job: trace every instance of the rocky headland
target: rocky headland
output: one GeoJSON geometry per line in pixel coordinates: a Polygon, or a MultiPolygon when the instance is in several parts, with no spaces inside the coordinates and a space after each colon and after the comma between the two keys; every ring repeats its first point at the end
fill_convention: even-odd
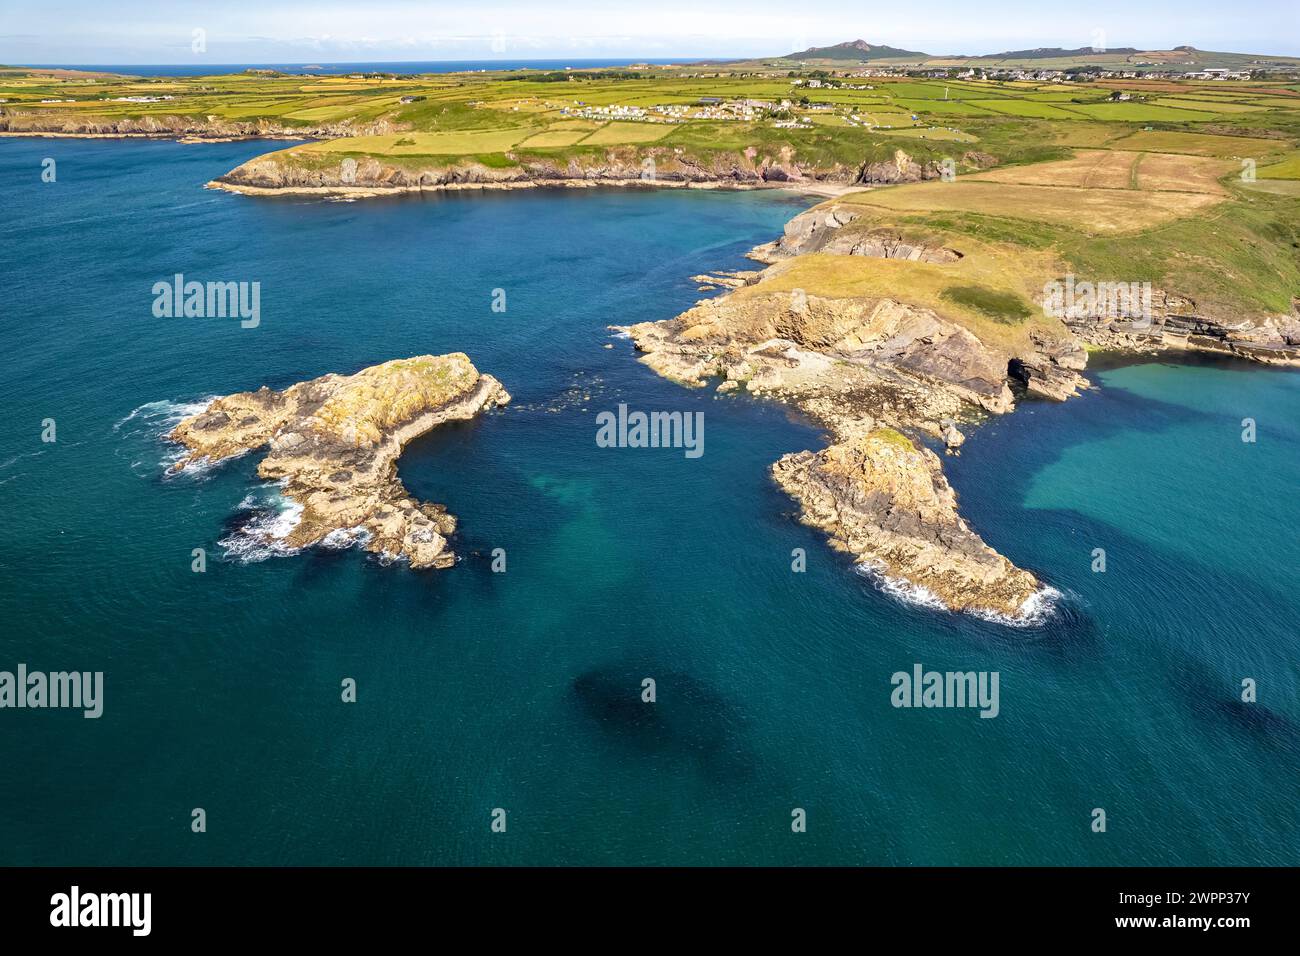
{"type": "Polygon", "coordinates": [[[179,423],[169,436],[188,451],[172,468],[177,471],[203,464],[219,462],[266,446],[268,450],[258,467],[259,477],[280,482],[285,496],[303,507],[297,523],[278,544],[292,548],[311,546],[333,535],[362,542],[368,551],[409,561],[412,568],[449,567],[456,559],[447,542],[457,523],[442,505],[420,502],[411,497],[397,476],[397,461],[406,443],[446,422],[467,420],[511,400],[503,386],[493,376],[480,373],[465,354],[400,358],[347,375],[329,374],[276,391],[267,387],[217,398],[202,412],[179,423]]]}
{"type": "MultiPolygon", "coordinates": [[[[1042,585],[984,543],[958,514],[955,494],[943,476],[939,457],[902,433],[929,434],[952,450],[965,440],[958,423],[986,414],[1008,412],[1015,404],[1008,382],[1008,355],[933,311],[886,297],[825,298],[800,292],[766,292],[761,281],[700,303],[674,319],[625,327],[648,366],[666,377],[696,387],[718,379],[718,392],[745,391],[790,403],[831,432],[831,447],[784,456],[771,469],[776,482],[799,502],[801,521],[825,531],[836,548],[852,553],[859,564],[918,593],[926,592],[952,609],[1016,618],[1028,613],[1042,585]]],[[[765,274],[769,280],[779,274],[779,264],[765,274]]]]}
{"type": "Polygon", "coordinates": [[[504,153],[505,165],[489,165],[473,159],[450,159],[443,164],[428,160],[413,166],[410,160],[380,156],[324,158],[309,151],[288,150],[257,157],[207,184],[211,187],[251,195],[298,194],[333,194],[357,198],[413,192],[467,189],[503,189],[598,186],[739,189],[771,187],[835,193],[844,189],[936,179],[943,173],[937,163],[920,164],[898,149],[891,160],[817,166],[797,161],[789,156],[769,156],[752,149],[700,158],[673,147],[610,147],[600,156],[583,155],[564,158],[517,151],[504,153]]]}

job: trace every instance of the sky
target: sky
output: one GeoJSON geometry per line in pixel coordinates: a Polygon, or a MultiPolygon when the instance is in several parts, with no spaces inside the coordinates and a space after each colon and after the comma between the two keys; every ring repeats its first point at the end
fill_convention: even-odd
{"type": "Polygon", "coordinates": [[[1090,0],[1084,4],[1045,3],[1040,0],[939,0],[888,5],[857,0],[742,0],[639,0],[534,0],[530,2],[410,0],[228,0],[224,2],[83,0],[0,0],[0,64],[184,64],[203,57],[214,64],[503,59],[672,59],[770,56],[855,39],[935,54],[979,54],[1043,46],[1168,48],[1183,44],[1216,51],[1300,55],[1300,0],[1254,0],[1247,4],[1225,4],[1220,0],[1090,0]],[[195,31],[202,30],[204,50],[195,52],[195,31]]]}

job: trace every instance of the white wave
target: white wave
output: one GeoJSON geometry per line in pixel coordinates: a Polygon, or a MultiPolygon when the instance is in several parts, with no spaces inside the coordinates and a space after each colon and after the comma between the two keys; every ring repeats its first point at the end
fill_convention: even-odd
{"type": "MultiPolygon", "coordinates": [[[[1044,584],[1024,601],[1014,616],[983,609],[972,609],[968,613],[980,619],[1012,627],[1030,627],[1039,625],[1054,614],[1062,596],[1061,591],[1044,584]]],[[[872,581],[881,592],[903,604],[952,613],[950,609],[932,590],[902,579],[888,577],[880,568],[869,563],[857,564],[855,570],[872,581]]]]}
{"type": "MultiPolygon", "coordinates": [[[[130,437],[143,437],[163,444],[164,451],[156,466],[162,468],[164,479],[182,475],[190,478],[202,478],[214,464],[205,458],[188,463],[181,472],[174,471],[173,466],[187,456],[186,448],[169,440],[170,433],[180,422],[203,412],[215,401],[216,395],[198,401],[186,402],[163,400],[146,403],[136,408],[113,425],[112,430],[130,437]]],[[[153,476],[154,470],[150,466],[148,473],[153,476]]]]}
{"type": "MultiPolygon", "coordinates": [[[[301,548],[289,546],[283,540],[299,525],[304,506],[276,492],[255,514],[252,518],[238,529],[218,542],[225,550],[223,557],[242,563],[256,563],[272,557],[283,557],[300,553],[301,548]]],[[[249,507],[245,503],[257,501],[251,493],[241,501],[240,508],[249,507]]]]}
{"type": "Polygon", "coordinates": [[[873,582],[880,591],[901,603],[936,610],[948,610],[946,604],[931,590],[903,579],[888,577],[880,568],[868,563],[863,563],[856,566],[856,571],[873,582]]]}
{"type": "Polygon", "coordinates": [[[984,620],[1012,627],[1032,627],[1041,624],[1053,615],[1063,595],[1060,591],[1048,585],[1044,585],[1026,599],[1014,617],[987,610],[973,610],[972,615],[984,620]]]}
{"type": "Polygon", "coordinates": [[[211,396],[196,402],[176,402],[165,400],[146,403],[134,409],[126,416],[113,425],[113,431],[117,432],[130,423],[137,420],[149,427],[163,427],[164,431],[169,431],[186,418],[196,415],[206,410],[218,396],[211,396]]]}
{"type": "Polygon", "coordinates": [[[610,338],[630,340],[631,336],[629,332],[622,330],[611,330],[610,334],[610,338]]]}
{"type": "Polygon", "coordinates": [[[370,534],[365,528],[359,527],[352,528],[341,528],[331,531],[321,539],[320,543],[322,547],[339,550],[343,550],[358,544],[363,544],[370,539],[370,534]]]}

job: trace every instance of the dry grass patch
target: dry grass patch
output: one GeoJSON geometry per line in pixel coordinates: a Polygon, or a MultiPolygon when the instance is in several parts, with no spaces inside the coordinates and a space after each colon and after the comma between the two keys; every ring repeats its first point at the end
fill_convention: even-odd
{"type": "Polygon", "coordinates": [[[843,197],[845,202],[918,213],[950,211],[1032,220],[1072,226],[1092,235],[1111,235],[1138,231],[1188,216],[1220,201],[1222,197],[1210,194],[1124,189],[1089,189],[1072,186],[1028,185],[983,181],[966,177],[952,183],[932,182],[872,190],[843,197]]]}
{"type": "Polygon", "coordinates": [[[1181,154],[1112,150],[1079,151],[1072,159],[1020,167],[1008,167],[963,177],[968,180],[1044,186],[1076,187],[1082,189],[1129,189],[1202,193],[1219,196],[1225,193],[1218,179],[1236,167],[1231,161],[1181,154]]]}
{"type": "Polygon", "coordinates": [[[1048,186],[1067,186],[1085,188],[1128,189],[1131,184],[1133,165],[1142,153],[1100,150],[1086,150],[1078,152],[1072,159],[997,169],[965,177],[970,180],[1048,186]]]}
{"type": "Polygon", "coordinates": [[[1269,139],[1171,131],[1141,130],[1115,141],[1114,146],[1125,149],[1178,153],[1222,158],[1255,157],[1284,149],[1288,145],[1282,141],[1269,139]]]}
{"type": "Polygon", "coordinates": [[[1163,153],[1145,153],[1138,172],[1139,187],[1146,190],[1195,192],[1219,196],[1225,195],[1225,191],[1218,179],[1239,167],[1232,161],[1205,157],[1163,153]]]}

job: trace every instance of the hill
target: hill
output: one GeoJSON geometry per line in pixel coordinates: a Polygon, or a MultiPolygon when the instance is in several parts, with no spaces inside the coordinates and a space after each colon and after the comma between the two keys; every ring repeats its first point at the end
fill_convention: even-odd
{"type": "Polygon", "coordinates": [[[927,60],[931,55],[917,51],[911,51],[884,45],[873,45],[859,39],[824,47],[812,47],[800,52],[788,54],[782,59],[802,60],[817,59],[866,62],[872,60],[910,57],[927,60]]]}

